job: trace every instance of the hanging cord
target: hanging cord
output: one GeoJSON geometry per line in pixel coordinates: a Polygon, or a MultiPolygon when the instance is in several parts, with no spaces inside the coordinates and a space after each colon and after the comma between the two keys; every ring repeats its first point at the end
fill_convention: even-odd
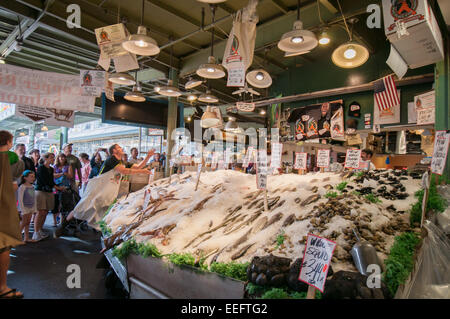
{"type": "Polygon", "coordinates": [[[210,6],[212,13],[212,29],[211,35],[212,33],[211,40],[211,56],[214,56],[214,49],[213,51],[214,44],[214,40],[215,30],[214,26],[215,18],[216,5],[210,4],[210,6]]]}
{"type": "Polygon", "coordinates": [[[320,24],[326,24],[323,20],[321,14],[320,4],[320,0],[317,0],[318,13],[320,22],[322,23],[320,24]]]}
{"type": "Polygon", "coordinates": [[[121,0],[119,0],[118,9],[118,13],[117,22],[119,25],[120,21],[120,17],[121,5],[121,0]]]}
{"type": "Polygon", "coordinates": [[[343,13],[341,5],[339,0],[337,0],[338,5],[345,24],[346,29],[350,38],[350,41],[352,41],[352,35],[349,30],[346,20],[344,13],[343,13]]]}
{"type": "Polygon", "coordinates": [[[141,25],[143,25],[144,16],[145,4],[145,0],[142,0],[142,6],[141,21],[141,25]]]}
{"type": "Polygon", "coordinates": [[[297,21],[300,20],[300,0],[298,0],[297,3],[297,21]]]}

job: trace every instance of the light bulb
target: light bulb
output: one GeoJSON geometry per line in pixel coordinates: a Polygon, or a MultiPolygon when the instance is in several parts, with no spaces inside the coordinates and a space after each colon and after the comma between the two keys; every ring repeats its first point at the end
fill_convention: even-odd
{"type": "Polygon", "coordinates": [[[127,79],[124,77],[119,77],[119,80],[123,80],[122,81],[127,79]]]}
{"type": "Polygon", "coordinates": [[[214,73],[215,69],[214,71],[214,68],[207,68],[207,72],[212,73],[214,73]]]}
{"type": "Polygon", "coordinates": [[[262,72],[258,72],[256,75],[256,79],[260,81],[262,81],[264,78],[264,74],[262,72]]]}
{"type": "Polygon", "coordinates": [[[265,110],[261,110],[260,113],[261,115],[265,115],[266,113],[266,111],[265,110]]]}
{"type": "Polygon", "coordinates": [[[135,41],[134,44],[139,47],[147,47],[148,45],[145,41],[141,40],[137,41],[135,41]]]}
{"type": "Polygon", "coordinates": [[[169,93],[173,93],[173,90],[172,89],[168,89],[167,92],[169,93]]]}
{"type": "Polygon", "coordinates": [[[323,37],[321,38],[320,38],[319,42],[321,45],[325,45],[329,43],[330,43],[330,39],[327,37],[323,37]]]}
{"type": "Polygon", "coordinates": [[[191,121],[191,117],[190,116],[187,118],[187,122],[190,122],[191,121]]]}
{"type": "Polygon", "coordinates": [[[350,46],[344,53],[344,57],[347,59],[352,59],[356,57],[356,51],[353,49],[354,48],[350,46]]]}
{"type": "Polygon", "coordinates": [[[198,98],[194,95],[189,95],[188,98],[189,101],[194,101],[198,98]]]}
{"type": "Polygon", "coordinates": [[[294,36],[291,40],[292,43],[297,44],[302,43],[304,41],[303,37],[299,36],[295,37],[294,36]]]}
{"type": "Polygon", "coordinates": [[[155,92],[159,92],[161,88],[158,86],[157,85],[154,89],[155,92]]]}

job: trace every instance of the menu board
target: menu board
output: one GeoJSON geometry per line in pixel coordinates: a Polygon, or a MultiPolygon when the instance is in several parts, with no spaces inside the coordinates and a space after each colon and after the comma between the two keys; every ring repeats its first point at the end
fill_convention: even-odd
{"type": "Polygon", "coordinates": [[[306,170],[307,168],[307,153],[298,153],[296,152],[295,158],[294,169],[299,169],[306,170]]]}
{"type": "Polygon", "coordinates": [[[308,233],[307,241],[300,271],[299,280],[323,292],[330,264],[336,245],[336,243],[327,239],[314,235],[308,233]]]}
{"type": "Polygon", "coordinates": [[[272,143],[271,163],[270,167],[273,168],[279,168],[281,167],[281,163],[282,151],[283,145],[280,143],[272,143]]]}
{"type": "Polygon", "coordinates": [[[263,190],[267,189],[267,155],[266,150],[259,150],[258,153],[257,163],[256,167],[257,175],[256,181],[257,179],[257,188],[263,190]]]}
{"type": "Polygon", "coordinates": [[[344,167],[347,168],[358,169],[360,168],[361,150],[356,150],[348,149],[346,155],[345,163],[344,167]]]}
{"type": "Polygon", "coordinates": [[[436,131],[433,155],[431,165],[431,172],[435,174],[442,175],[445,168],[448,153],[450,134],[445,131],[436,131]]]}
{"type": "Polygon", "coordinates": [[[317,167],[324,168],[328,168],[330,164],[330,150],[326,149],[319,149],[317,155],[317,167]]]}

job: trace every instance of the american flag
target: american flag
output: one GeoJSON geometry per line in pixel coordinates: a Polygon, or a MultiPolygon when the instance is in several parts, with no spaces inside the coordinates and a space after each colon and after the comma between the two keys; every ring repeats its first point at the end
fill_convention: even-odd
{"type": "Polygon", "coordinates": [[[391,109],[391,108],[400,104],[400,100],[395,83],[393,75],[390,75],[378,80],[374,83],[374,94],[378,107],[380,111],[385,111],[391,109]]]}

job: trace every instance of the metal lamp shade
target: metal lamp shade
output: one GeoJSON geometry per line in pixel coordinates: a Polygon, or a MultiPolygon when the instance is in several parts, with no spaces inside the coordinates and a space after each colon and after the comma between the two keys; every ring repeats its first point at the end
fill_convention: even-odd
{"type": "Polygon", "coordinates": [[[229,131],[233,132],[238,130],[238,126],[234,118],[230,117],[224,129],[225,131],[229,131]]]}
{"type": "Polygon", "coordinates": [[[129,52],[138,55],[147,56],[151,56],[156,55],[160,53],[160,49],[156,41],[152,38],[147,35],[147,29],[143,26],[139,26],[137,34],[130,35],[127,40],[122,43],[122,47],[129,52]]]}
{"type": "Polygon", "coordinates": [[[217,3],[221,3],[227,1],[225,0],[196,0],[203,3],[213,3],[211,4],[217,3]]]}
{"type": "Polygon", "coordinates": [[[181,91],[177,88],[178,87],[173,86],[173,81],[169,80],[168,85],[166,86],[161,87],[158,93],[161,95],[171,97],[178,97],[182,95],[181,91]]]}
{"type": "Polygon", "coordinates": [[[335,50],[332,55],[332,59],[333,63],[339,67],[344,68],[355,68],[360,66],[367,62],[369,55],[368,49],[364,46],[360,44],[353,42],[347,42],[349,43],[343,44],[336,49],[335,50]],[[347,52],[351,52],[347,50],[351,50],[352,55],[348,55],[348,53],[346,58],[346,52],[347,52]]]}
{"type": "Polygon", "coordinates": [[[283,34],[282,38],[278,43],[278,48],[285,52],[290,52],[309,51],[313,49],[318,45],[318,41],[316,36],[312,31],[302,29],[304,24],[298,20],[294,22],[294,30],[283,34]],[[302,41],[296,42],[296,39],[302,39],[302,41]]]}
{"type": "Polygon", "coordinates": [[[215,96],[208,90],[206,93],[201,95],[198,99],[200,102],[209,103],[215,103],[219,102],[219,99],[215,96]]]}
{"type": "Polygon", "coordinates": [[[116,84],[123,85],[132,85],[136,84],[134,77],[126,73],[115,73],[110,75],[109,76],[109,81],[116,84]]]}
{"type": "Polygon", "coordinates": [[[185,89],[188,90],[192,89],[202,84],[203,82],[202,80],[190,79],[185,85],[185,89]]]}
{"type": "Polygon", "coordinates": [[[271,86],[272,84],[272,79],[269,73],[263,69],[258,69],[247,73],[246,78],[247,82],[253,86],[257,88],[267,88],[271,86]]]}
{"type": "Polygon", "coordinates": [[[196,72],[197,74],[198,75],[204,78],[213,79],[217,79],[221,78],[225,76],[225,71],[222,65],[216,64],[215,58],[211,55],[208,59],[208,63],[200,65],[196,72]]]}
{"type": "Polygon", "coordinates": [[[218,118],[216,113],[211,111],[211,110],[210,106],[207,106],[207,110],[203,113],[201,120],[201,127],[206,128],[208,128],[216,126],[220,123],[220,119],[218,118]]]}
{"type": "Polygon", "coordinates": [[[142,102],[146,101],[146,99],[144,95],[140,92],[136,86],[134,86],[132,92],[128,92],[126,93],[124,98],[129,101],[136,102],[142,102]]]}

